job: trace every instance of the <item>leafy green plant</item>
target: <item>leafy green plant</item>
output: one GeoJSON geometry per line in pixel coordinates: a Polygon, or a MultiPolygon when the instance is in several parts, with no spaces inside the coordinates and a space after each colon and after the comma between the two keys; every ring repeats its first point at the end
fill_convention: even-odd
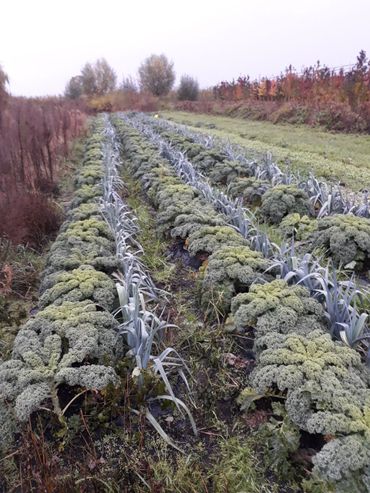
{"type": "Polygon", "coordinates": [[[278,224],[286,216],[291,213],[298,213],[303,216],[310,213],[310,206],[309,199],[306,193],[293,185],[278,185],[266,191],[266,192],[263,196],[261,206],[259,212],[263,219],[272,224],[278,224]]]}
{"type": "Polygon", "coordinates": [[[318,228],[312,239],[314,246],[325,248],[328,252],[336,265],[340,265],[357,271],[363,271],[370,267],[370,223],[368,219],[358,217],[351,215],[333,215],[335,216],[326,217],[318,220],[318,228]]]}

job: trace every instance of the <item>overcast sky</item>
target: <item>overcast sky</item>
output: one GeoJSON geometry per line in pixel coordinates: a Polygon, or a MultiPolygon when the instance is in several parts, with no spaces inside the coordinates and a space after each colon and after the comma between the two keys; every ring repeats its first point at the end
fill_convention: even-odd
{"type": "Polygon", "coordinates": [[[360,49],[364,49],[370,57],[370,0],[152,0],[2,0],[0,8],[0,63],[9,75],[11,92],[16,95],[34,95],[61,94],[69,78],[79,73],[85,62],[104,56],[116,71],[120,81],[123,75],[136,75],[139,64],[152,53],[165,53],[174,63],[178,78],[184,73],[196,76],[203,88],[246,73],[254,77],[277,74],[290,63],[298,69],[319,59],[331,67],[353,63],[360,49]]]}

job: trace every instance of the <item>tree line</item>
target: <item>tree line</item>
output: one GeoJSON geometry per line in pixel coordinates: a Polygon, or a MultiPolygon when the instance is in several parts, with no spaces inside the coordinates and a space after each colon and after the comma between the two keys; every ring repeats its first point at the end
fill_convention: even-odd
{"type": "MultiPolygon", "coordinates": [[[[80,74],[72,77],[68,82],[65,89],[65,96],[70,99],[78,99],[82,97],[97,97],[106,95],[115,91],[119,91],[131,93],[146,92],[156,96],[165,96],[173,89],[176,78],[173,62],[168,60],[164,54],[158,55],[153,54],[144,60],[138,70],[138,78],[136,81],[132,76],[124,77],[118,85],[117,74],[104,58],[99,59],[94,63],[86,63],[81,70],[80,74]]],[[[188,75],[183,75],[180,79],[179,86],[176,93],[179,100],[189,100],[193,101],[197,100],[199,92],[199,86],[198,82],[195,78],[188,75]]]]}

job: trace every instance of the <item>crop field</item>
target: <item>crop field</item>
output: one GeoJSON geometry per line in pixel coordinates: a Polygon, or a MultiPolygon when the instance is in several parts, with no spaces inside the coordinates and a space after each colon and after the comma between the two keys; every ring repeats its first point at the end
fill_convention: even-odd
{"type": "Polygon", "coordinates": [[[185,112],[175,112],[165,111],[160,114],[165,118],[190,126],[195,130],[203,133],[217,136],[250,149],[262,152],[271,152],[279,164],[283,166],[288,162],[293,169],[302,173],[314,172],[318,177],[329,181],[340,181],[353,190],[359,190],[365,187],[369,188],[370,178],[370,141],[367,135],[335,133],[329,133],[319,128],[311,128],[306,125],[277,124],[222,116],[196,114],[185,112]]]}
{"type": "Polygon", "coordinates": [[[370,492],[370,331],[368,326],[370,269],[370,202],[365,184],[370,182],[369,145],[365,137],[335,136],[325,141],[319,131],[308,129],[306,139],[300,139],[302,129],[279,128],[268,138],[268,123],[231,123],[225,118],[180,113],[146,114],[136,112],[103,114],[91,118],[71,188],[69,206],[64,221],[43,262],[39,294],[30,315],[10,331],[0,326],[0,491],[207,493],[323,493],[370,492]]]}

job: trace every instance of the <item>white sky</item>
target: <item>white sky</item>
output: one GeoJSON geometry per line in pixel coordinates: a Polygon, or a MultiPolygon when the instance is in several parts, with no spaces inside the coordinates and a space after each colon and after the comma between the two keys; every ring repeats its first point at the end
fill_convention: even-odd
{"type": "Polygon", "coordinates": [[[164,53],[174,62],[177,76],[186,73],[197,77],[203,88],[225,79],[229,80],[242,74],[257,76],[277,74],[290,63],[298,69],[313,63],[318,59],[331,67],[354,63],[359,50],[364,49],[370,57],[370,0],[151,0],[0,0],[0,63],[9,75],[11,93],[18,95],[42,95],[62,93],[69,78],[79,73],[85,62],[104,56],[117,72],[120,81],[125,74],[136,76],[138,67],[143,60],[152,53],[164,53]]]}

